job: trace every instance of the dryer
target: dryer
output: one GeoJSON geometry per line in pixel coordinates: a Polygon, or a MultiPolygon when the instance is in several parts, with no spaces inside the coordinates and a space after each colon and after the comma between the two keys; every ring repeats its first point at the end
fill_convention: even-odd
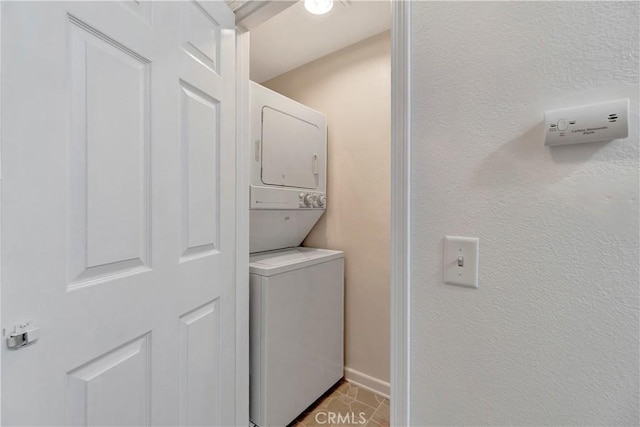
{"type": "Polygon", "coordinates": [[[326,209],[327,120],[323,114],[251,81],[250,89],[252,121],[251,125],[252,145],[250,188],[250,253],[299,246],[326,209]]]}

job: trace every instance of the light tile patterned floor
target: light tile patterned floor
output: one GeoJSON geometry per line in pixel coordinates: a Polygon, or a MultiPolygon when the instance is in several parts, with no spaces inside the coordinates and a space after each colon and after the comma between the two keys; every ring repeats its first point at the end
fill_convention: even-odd
{"type": "Polygon", "coordinates": [[[389,400],[364,389],[351,384],[343,380],[326,393],[312,405],[295,421],[289,426],[294,427],[329,427],[356,426],[379,427],[389,427],[389,400]]]}

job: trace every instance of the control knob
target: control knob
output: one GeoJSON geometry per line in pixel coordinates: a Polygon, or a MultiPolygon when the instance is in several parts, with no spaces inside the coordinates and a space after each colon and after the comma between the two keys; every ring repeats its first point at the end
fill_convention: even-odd
{"type": "Polygon", "coordinates": [[[324,195],[318,195],[318,197],[316,199],[316,205],[319,207],[324,207],[326,204],[326,196],[324,195]]]}
{"type": "Polygon", "coordinates": [[[312,194],[309,193],[304,195],[303,200],[304,205],[308,207],[312,207],[313,205],[313,198],[312,194]]]}

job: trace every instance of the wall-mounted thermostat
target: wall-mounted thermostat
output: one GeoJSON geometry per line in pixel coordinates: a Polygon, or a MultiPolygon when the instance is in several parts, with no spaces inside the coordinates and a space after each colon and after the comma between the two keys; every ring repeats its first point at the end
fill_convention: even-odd
{"type": "Polygon", "coordinates": [[[628,125],[629,99],[622,99],[613,101],[555,110],[545,112],[545,124],[546,132],[545,145],[549,146],[606,141],[625,138],[628,136],[628,125]]]}

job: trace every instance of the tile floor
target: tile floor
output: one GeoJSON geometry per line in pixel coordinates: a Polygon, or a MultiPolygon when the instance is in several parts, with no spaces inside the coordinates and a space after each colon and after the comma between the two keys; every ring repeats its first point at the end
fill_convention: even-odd
{"type": "Polygon", "coordinates": [[[329,427],[356,426],[379,427],[389,427],[389,400],[364,389],[351,384],[343,380],[327,392],[305,411],[290,427],[329,427]]]}

